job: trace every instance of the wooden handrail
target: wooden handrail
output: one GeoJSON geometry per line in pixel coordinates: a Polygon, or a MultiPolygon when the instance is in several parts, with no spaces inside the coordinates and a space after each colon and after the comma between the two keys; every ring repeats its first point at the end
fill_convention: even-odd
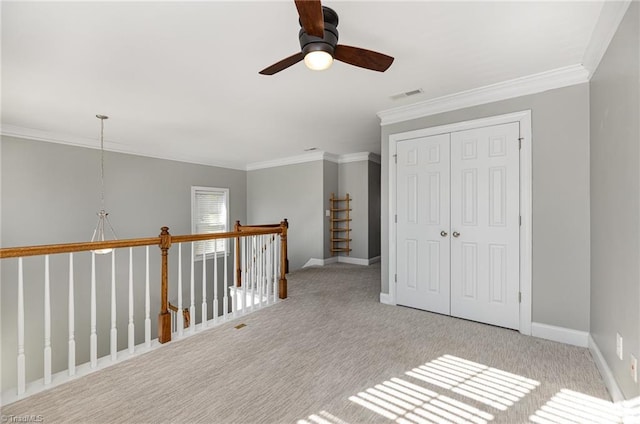
{"type": "MultiPolygon", "coordinates": [[[[281,264],[279,284],[279,297],[284,300],[287,296],[287,285],[286,274],[288,270],[287,247],[287,237],[288,223],[286,219],[278,224],[243,226],[237,221],[233,232],[206,234],[196,234],[173,236],[169,233],[169,227],[162,227],[161,234],[157,237],[118,240],[99,242],[84,242],[0,248],[0,259],[79,252],[131,247],[139,247],[155,245],[159,246],[161,250],[161,304],[158,320],[158,338],[160,343],[165,343],[171,340],[171,316],[169,311],[168,292],[168,251],[173,243],[184,243],[219,239],[236,238],[236,254],[239,259],[239,241],[241,237],[245,237],[258,235],[281,234],[281,264]]],[[[238,284],[240,285],[240,271],[238,267],[238,284]]]]}
{"type": "Polygon", "coordinates": [[[258,235],[279,234],[282,232],[280,226],[272,228],[256,228],[249,231],[238,231],[210,234],[196,234],[188,235],[172,236],[172,241],[176,243],[180,243],[211,240],[216,239],[237,238],[241,237],[258,235]]]}
{"type": "MultiPolygon", "coordinates": [[[[240,220],[235,222],[239,225],[240,231],[250,231],[251,229],[266,228],[277,228],[281,227],[282,223],[274,224],[262,224],[244,225],[240,225],[240,220]]],[[[288,229],[288,221],[286,218],[281,222],[284,222],[288,229]]]]}
{"type": "Polygon", "coordinates": [[[110,249],[128,247],[137,247],[155,245],[160,245],[160,237],[154,237],[150,238],[126,239],[101,242],[83,242],[59,244],[41,245],[18,247],[0,248],[0,259],[19,257],[24,257],[53,254],[70,253],[106,249],[110,249]]]}
{"type": "MultiPolygon", "coordinates": [[[[147,238],[127,239],[99,242],[82,242],[58,244],[40,245],[16,247],[4,248],[0,248],[0,259],[44,255],[78,252],[129,247],[138,247],[156,245],[160,245],[161,241],[161,236],[147,238]]],[[[261,227],[245,231],[208,234],[198,234],[171,236],[172,243],[179,243],[201,241],[258,235],[273,234],[281,234],[280,225],[276,227],[261,227]]]]}

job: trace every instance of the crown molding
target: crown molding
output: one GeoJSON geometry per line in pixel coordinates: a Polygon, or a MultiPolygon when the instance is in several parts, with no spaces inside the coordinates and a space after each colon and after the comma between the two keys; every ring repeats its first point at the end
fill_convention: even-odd
{"type": "Polygon", "coordinates": [[[361,161],[372,161],[380,164],[380,156],[376,154],[367,152],[354,153],[350,154],[338,155],[322,151],[317,151],[305,154],[266,161],[256,162],[248,164],[245,169],[249,171],[291,165],[324,160],[340,164],[361,161]]]}
{"type": "Polygon", "coordinates": [[[380,164],[381,160],[380,156],[376,154],[368,152],[361,152],[357,153],[346,154],[339,156],[339,164],[348,163],[362,161],[371,161],[380,164]]]}
{"type": "MultiPolygon", "coordinates": [[[[100,150],[99,140],[92,138],[79,137],[66,134],[62,134],[11,125],[3,124],[0,130],[0,135],[38,141],[48,142],[53,143],[100,150]]],[[[145,151],[144,149],[137,149],[125,144],[104,139],[104,148],[105,151],[146,157],[209,166],[238,170],[245,170],[245,165],[234,162],[212,161],[203,161],[201,157],[185,155],[179,156],[166,156],[152,152],[145,151]]]]}
{"type": "MultiPolygon", "coordinates": [[[[81,147],[96,149],[100,149],[99,139],[73,136],[68,134],[55,133],[42,130],[35,129],[5,124],[4,123],[0,129],[0,134],[4,136],[8,136],[26,139],[38,141],[42,141],[81,147]]],[[[117,144],[111,141],[105,140],[105,144],[112,148],[117,144]]]]}
{"type": "Polygon", "coordinates": [[[572,65],[566,67],[555,69],[486,86],[413,104],[385,110],[377,113],[383,126],[445,112],[542,92],[549,90],[588,82],[589,73],[583,65],[572,65]]]}
{"type": "Polygon", "coordinates": [[[332,153],[325,152],[324,151],[323,160],[325,160],[336,163],[340,163],[340,156],[332,153]]]}
{"type": "MultiPolygon", "coordinates": [[[[121,143],[105,139],[104,144],[105,151],[175,161],[208,166],[220,167],[230,169],[248,171],[324,160],[338,164],[364,160],[380,163],[380,156],[372,153],[367,152],[339,155],[323,151],[315,151],[300,155],[266,161],[251,163],[246,165],[233,162],[211,162],[203,161],[201,157],[192,157],[185,155],[178,157],[173,156],[169,157],[147,152],[141,149],[136,149],[121,143]]],[[[32,140],[100,150],[99,139],[81,137],[4,124],[0,129],[0,135],[32,140]]]]}
{"type": "Polygon", "coordinates": [[[251,163],[246,165],[245,170],[250,171],[269,168],[305,163],[324,160],[326,159],[336,163],[338,158],[323,151],[315,151],[304,154],[271,160],[251,163]]]}
{"type": "Polygon", "coordinates": [[[584,54],[582,63],[589,73],[589,78],[593,75],[604,55],[632,1],[630,0],[618,1],[604,2],[601,12],[591,37],[584,54]]]}

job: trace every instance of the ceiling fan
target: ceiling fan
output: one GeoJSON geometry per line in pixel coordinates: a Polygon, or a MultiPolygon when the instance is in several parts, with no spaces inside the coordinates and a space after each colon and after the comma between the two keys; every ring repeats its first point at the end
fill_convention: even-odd
{"type": "Polygon", "coordinates": [[[301,51],[270,66],[258,72],[263,75],[272,75],[285,69],[303,60],[308,68],[315,70],[323,70],[330,67],[334,59],[356,66],[380,72],[387,71],[395,58],[384,54],[361,48],[338,44],[338,14],[330,8],[322,5],[320,0],[295,0],[299,16],[299,21],[301,28],[299,32],[299,39],[301,51]]]}

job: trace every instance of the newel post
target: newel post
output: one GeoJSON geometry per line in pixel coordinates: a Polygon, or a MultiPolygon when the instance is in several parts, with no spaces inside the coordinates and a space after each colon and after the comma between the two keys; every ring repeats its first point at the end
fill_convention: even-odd
{"type": "MultiPolygon", "coordinates": [[[[242,273],[241,269],[242,267],[241,260],[241,256],[240,237],[236,237],[235,242],[235,252],[236,258],[235,262],[236,266],[237,286],[239,287],[243,284],[241,279],[242,273]]],[[[234,232],[241,232],[241,225],[239,220],[236,220],[234,227],[234,232]]]]}
{"type": "MultiPolygon", "coordinates": [[[[286,242],[284,246],[285,260],[285,273],[289,273],[289,264],[288,255],[287,246],[286,242]]],[[[284,218],[284,225],[288,230],[289,226],[287,218],[284,218]]]]}
{"type": "Polygon", "coordinates": [[[171,237],[168,227],[162,227],[160,236],[161,262],[161,305],[158,320],[158,339],[160,343],[165,343],[171,341],[171,316],[168,309],[168,251],[171,245],[171,237]]]}
{"type": "Polygon", "coordinates": [[[279,299],[287,299],[287,281],[286,276],[288,259],[287,261],[287,235],[288,223],[285,218],[285,220],[280,222],[280,226],[282,230],[281,235],[280,275],[279,284],[279,299]]]}

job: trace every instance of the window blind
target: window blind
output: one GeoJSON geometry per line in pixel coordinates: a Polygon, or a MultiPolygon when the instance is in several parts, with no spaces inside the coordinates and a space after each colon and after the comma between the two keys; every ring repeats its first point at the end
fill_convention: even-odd
{"type": "MultiPolygon", "coordinates": [[[[194,188],[193,193],[193,211],[194,215],[193,230],[195,234],[206,234],[226,232],[228,224],[227,209],[228,211],[228,191],[224,189],[206,188],[194,188]]],[[[226,253],[226,240],[222,239],[200,242],[196,243],[196,255],[209,254],[214,252],[222,253],[226,253]]]]}

